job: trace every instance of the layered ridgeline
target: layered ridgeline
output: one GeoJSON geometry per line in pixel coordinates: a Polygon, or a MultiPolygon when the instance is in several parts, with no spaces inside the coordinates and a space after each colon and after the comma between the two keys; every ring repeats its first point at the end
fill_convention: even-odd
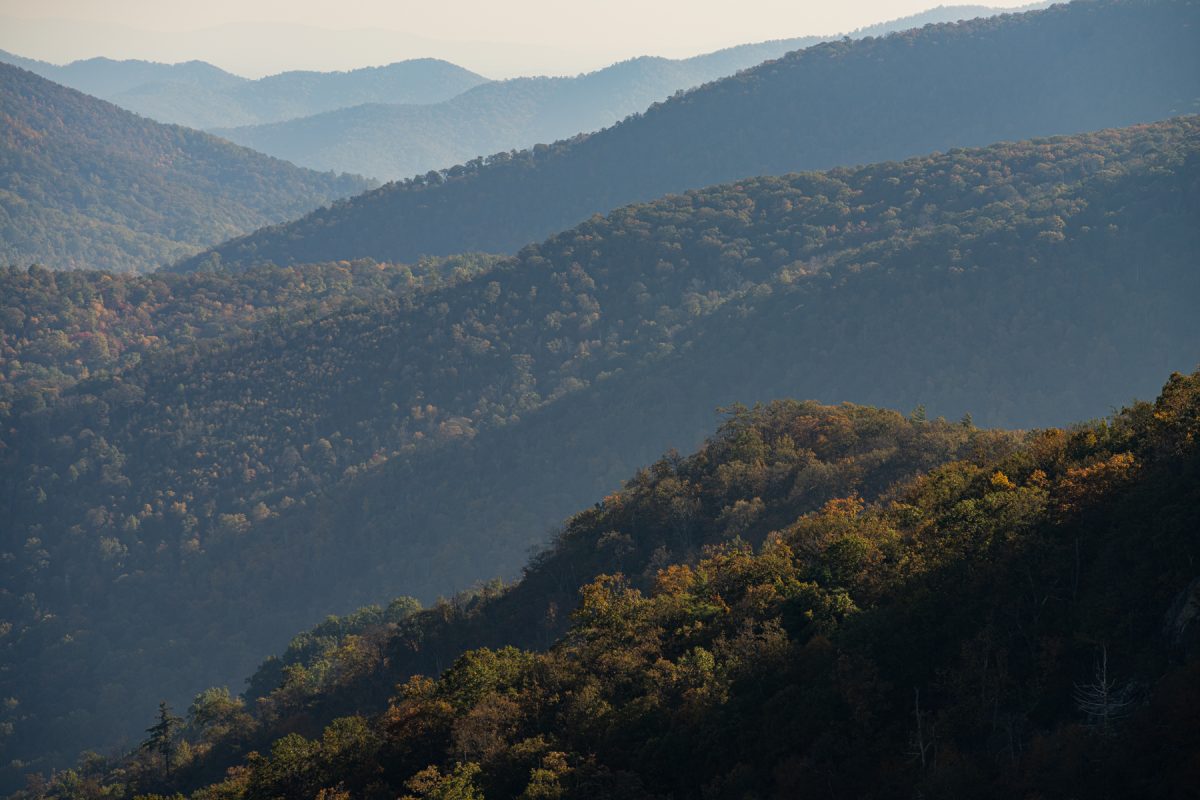
{"type": "MultiPolygon", "coordinates": [[[[477,156],[564,139],[582,132],[597,131],[672,95],[833,37],[811,36],[744,45],[686,59],[641,57],[576,77],[533,77],[488,83],[442,103],[416,106],[387,104],[353,105],[323,114],[266,125],[230,127],[234,122],[222,122],[213,132],[238,143],[310,168],[344,171],[385,179],[400,179],[464,163],[477,156]]],[[[854,32],[854,39],[925,25],[999,13],[997,9],[975,6],[942,7],[854,32]]]]}
{"type": "MultiPolygon", "coordinates": [[[[203,61],[192,61],[170,64],[138,60],[118,60],[102,57],[83,59],[60,65],[20,56],[0,49],[0,62],[20,67],[52,81],[102,99],[110,100],[123,92],[148,84],[191,84],[203,86],[211,90],[218,90],[243,83],[245,79],[203,61]]],[[[175,120],[158,120],[169,123],[175,120]]]]}
{"type": "Polygon", "coordinates": [[[407,599],[327,622],[293,641],[272,680],[260,671],[258,688],[271,690],[254,704],[217,688],[198,694],[181,720],[164,710],[141,750],[116,760],[92,759],[24,797],[131,796],[146,791],[183,792],[194,798],[343,797],[370,798],[598,798],[867,796],[1004,798],[1017,796],[1190,797],[1195,789],[1200,707],[1200,639],[1194,625],[1200,594],[1200,374],[1172,376],[1155,403],[1137,403],[1106,421],[1013,437],[861,407],[779,403],[736,415],[693,457],[664,457],[599,504],[572,517],[551,548],[534,559],[519,585],[417,613],[407,599]],[[524,648],[471,646],[426,678],[411,666],[451,634],[510,636],[524,648]],[[569,607],[557,607],[555,587],[582,585],[569,607]],[[568,609],[571,627],[549,645],[568,609]],[[883,476],[896,482],[879,495],[883,476]]]}
{"type": "Polygon", "coordinates": [[[201,61],[167,64],[135,60],[93,58],[60,65],[20,57],[0,50],[0,62],[16,65],[56,82],[100,98],[157,121],[201,129],[275,122],[365,103],[421,104],[443,102],[489,79],[440,59],[416,59],[340,72],[289,71],[254,80],[243,78],[201,61]]]}
{"type": "MultiPolygon", "coordinates": [[[[93,58],[59,66],[0,51],[0,62],[10,63],[161,122],[211,130],[238,143],[303,166],[387,178],[402,178],[467,161],[478,155],[555,140],[603,128],[670,95],[832,37],[811,36],[742,45],[687,59],[642,58],[572,78],[539,77],[492,83],[482,76],[438,59],[417,59],[343,72],[290,71],[250,81],[200,61],[175,64],[93,58]],[[487,82],[487,88],[450,102],[451,98],[487,82]]],[[[1000,13],[984,6],[943,6],[899,20],[877,24],[851,33],[853,37],[873,36],[904,28],[1000,13]]]]}
{"type": "Polygon", "coordinates": [[[1194,46],[1200,7],[1188,0],[1081,0],[1042,11],[929,27],[876,39],[820,44],[666,101],[603,132],[517,153],[502,153],[445,171],[386,186],[300,220],[229,242],[179,265],[186,271],[217,263],[238,267],[263,261],[286,263],[366,256],[387,260],[467,250],[511,252],[552,232],[623,204],[740,177],[895,159],[946,148],[1150,121],[1200,109],[1200,51],[1194,46]]]}
{"type": "Polygon", "coordinates": [[[152,269],[239,233],[302,214],[335,199],[367,189],[371,184],[360,177],[313,172],[195,131],[151,122],[110,104],[56,84],[16,67],[0,64],[0,264],[26,266],[35,261],[53,268],[102,268],[116,271],[152,269]]]}
{"type": "MultiPolygon", "coordinates": [[[[0,678],[9,729],[5,760],[50,757],[142,730],[141,715],[165,695],[181,704],[198,686],[238,680],[281,636],[323,616],[404,592],[426,601],[482,578],[513,574],[558,518],[594,501],[669,445],[691,448],[712,425],[714,407],[787,395],[887,403],[992,425],[1029,426],[1096,416],[1136,395],[1149,396],[1163,373],[1200,362],[1196,212],[1200,198],[1200,121],[1182,119],[1126,130],[953,152],[897,164],[748,181],[629,207],[560,235],[465,282],[419,295],[407,291],[322,315],[319,303],[262,319],[235,339],[188,342],[130,364],[110,357],[90,377],[59,367],[66,389],[30,374],[5,409],[0,493],[5,517],[2,613],[7,671],[0,678]]],[[[34,341],[85,342],[91,329],[121,330],[107,315],[144,308],[137,277],[124,297],[106,292],[107,275],[81,275],[68,294],[96,314],[63,313],[76,327],[62,338],[9,310],[3,316],[17,361],[56,352],[34,341]]],[[[254,282],[298,273],[286,268],[212,279],[254,282]]],[[[231,316],[272,296],[233,292],[231,316]]],[[[104,357],[82,345],[69,351],[70,360],[104,357]]],[[[806,477],[818,488],[832,473],[816,468],[806,477]]]]}
{"type": "Polygon", "coordinates": [[[676,93],[821,40],[813,39],[774,43],[773,50],[759,57],[760,48],[711,58],[704,56],[680,61],[645,56],[574,77],[528,77],[483,84],[444,102],[427,105],[364,104],[271,124],[212,128],[213,133],[237,143],[310,168],[348,171],[384,180],[402,179],[466,162],[478,156],[559,140],[584,132],[599,130],[676,93]]]}

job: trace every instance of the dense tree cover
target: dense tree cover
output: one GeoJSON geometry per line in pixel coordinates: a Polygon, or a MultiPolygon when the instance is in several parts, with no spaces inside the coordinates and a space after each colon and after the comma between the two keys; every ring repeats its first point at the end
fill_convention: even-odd
{"type": "Polygon", "coordinates": [[[1190,0],[1080,0],[1041,11],[922,28],[881,38],[820,44],[675,97],[602,132],[517,152],[503,152],[443,171],[391,184],[283,226],[236,239],[179,265],[186,271],[217,257],[229,267],[269,261],[281,264],[369,256],[383,260],[411,260],[415,255],[465,251],[514,252],[521,246],[622,204],[743,177],[903,158],[936,150],[1150,121],[1200,110],[1200,59],[1193,32],[1200,23],[1200,7],[1190,0]]]}
{"type": "Polygon", "coordinates": [[[268,657],[248,681],[247,698],[254,699],[271,693],[285,682],[295,690],[314,691],[327,686],[346,681],[345,669],[352,653],[363,644],[363,637],[379,637],[381,628],[391,632],[420,609],[420,602],[410,596],[393,599],[386,607],[375,605],[364,607],[344,616],[331,615],[313,628],[294,637],[282,655],[268,657]]]}
{"type": "MultiPolygon", "coordinates": [[[[235,127],[231,118],[212,131],[238,143],[303,166],[367,175],[381,179],[402,179],[470,161],[477,156],[554,141],[605,128],[677,93],[833,37],[810,36],[738,46],[686,59],[640,57],[574,77],[533,77],[486,83],[436,105],[342,104],[341,110],[272,124],[235,127]]],[[[949,6],[855,31],[853,38],[879,35],[933,23],[1001,13],[998,9],[976,6],[949,6]]]]}
{"type": "MultiPolygon", "coordinates": [[[[290,730],[320,730],[319,721],[348,707],[383,706],[397,675],[444,668],[464,645],[517,643],[544,646],[562,630],[576,601],[578,588],[591,575],[621,567],[652,577],[657,566],[698,554],[705,543],[721,541],[734,530],[752,542],[763,537],[773,517],[802,514],[847,491],[871,497],[913,474],[969,453],[1010,449],[1015,440],[1010,435],[979,432],[965,425],[934,422],[916,426],[897,413],[852,406],[830,407],[792,401],[757,410],[735,410],[709,447],[723,459],[691,477],[716,494],[709,501],[730,506],[715,526],[702,522],[702,508],[687,509],[695,528],[681,536],[680,528],[653,529],[653,520],[681,513],[677,503],[662,508],[662,486],[644,492],[654,476],[676,468],[681,460],[672,455],[636,477],[624,495],[640,498],[623,512],[638,536],[603,537],[586,514],[571,521],[553,549],[541,552],[519,585],[507,590],[494,584],[437,604],[429,611],[411,617],[412,602],[401,600],[389,606],[390,617],[376,607],[324,623],[294,639],[281,659],[268,659],[249,681],[248,699],[262,698],[256,704],[262,727],[244,718],[236,736],[270,737],[278,724],[290,730]],[[761,483],[761,458],[771,464],[773,495],[780,505],[771,516],[759,518],[747,506],[746,490],[761,483]],[[392,665],[386,675],[377,671],[382,657],[392,665]]],[[[203,769],[218,769],[230,753],[245,752],[248,744],[228,741],[207,743],[214,748],[203,769]]],[[[201,745],[196,756],[210,752],[201,745]]]]}
{"type": "Polygon", "coordinates": [[[463,282],[489,270],[500,257],[474,254],[423,260],[413,265],[380,264],[370,260],[279,268],[269,266],[237,275],[204,272],[181,275],[163,272],[143,275],[85,271],[52,271],[41,268],[0,268],[0,420],[9,415],[14,397],[61,391],[79,380],[129,369],[151,354],[218,339],[229,340],[247,332],[265,320],[282,324],[296,317],[325,316],[342,307],[388,296],[408,296],[463,282]]]}
{"type": "Polygon", "coordinates": [[[166,64],[146,61],[93,58],[60,66],[0,51],[0,61],[24,68],[50,80],[100,98],[160,122],[202,129],[274,122],[364,103],[439,103],[488,80],[482,76],[440,59],[424,58],[346,71],[323,72],[292,70],[250,81],[201,61],[166,64]]]}
{"type": "MultiPolygon", "coordinates": [[[[393,660],[423,645],[411,635],[437,614],[424,611],[380,632],[372,653],[344,656],[358,667],[350,683],[387,686],[388,700],[370,713],[346,713],[310,734],[281,712],[296,700],[286,680],[251,716],[219,689],[200,694],[194,707],[234,706],[215,736],[200,713],[175,747],[176,769],[153,755],[91,761],[27,792],[28,797],[130,796],[136,792],[181,790],[195,798],[409,797],[414,798],[921,797],[1191,797],[1197,780],[1200,644],[1194,628],[1200,549],[1200,376],[1173,374],[1155,403],[1137,403],[1103,422],[1030,432],[1022,442],[960,426],[970,445],[962,456],[899,484],[871,502],[856,493],[829,499],[816,511],[797,514],[797,498],[811,491],[812,444],[873,440],[893,453],[935,438],[954,441],[947,424],[855,407],[832,409],[785,402],[735,415],[706,446],[690,458],[666,457],[598,505],[571,518],[551,555],[574,547],[590,567],[597,549],[615,561],[660,542],[716,537],[698,558],[660,562],[645,572],[598,574],[583,586],[567,633],[542,652],[513,647],[468,649],[435,678],[402,675],[393,660]]],[[[483,598],[484,615],[506,595],[483,598]]]]}
{"type": "Polygon", "coordinates": [[[234,145],[207,134],[159,124],[51,82],[16,67],[0,64],[0,263],[27,265],[33,262],[56,268],[102,268],[119,271],[152,269],[230,236],[301,214],[329,201],[367,189],[371,183],[360,177],[312,172],[234,145]]]}
{"type": "Polygon", "coordinates": [[[4,585],[5,655],[14,668],[0,678],[3,695],[15,698],[8,757],[47,756],[133,728],[130,715],[166,696],[178,705],[196,685],[235,680],[286,631],[401,591],[428,601],[482,578],[512,575],[555,520],[612,489],[624,475],[671,444],[690,448],[710,425],[714,406],[775,396],[847,397],[928,406],[930,416],[974,411],[985,424],[1026,425],[1094,415],[1152,387],[1153,373],[1200,360],[1196,313],[1197,120],[1183,119],[1140,128],[950,153],[898,164],[749,181],[626,209],[553,238],[461,285],[258,324],[244,336],[189,345],[56,391],[18,392],[3,432],[4,585]]]}
{"type": "Polygon", "coordinates": [[[661,566],[695,558],[708,546],[734,538],[760,543],[769,531],[846,493],[873,498],[911,477],[955,459],[1009,451],[1019,439],[1012,433],[977,430],[970,421],[921,420],[920,426],[896,412],[852,405],[826,406],[814,402],[776,401],[766,406],[725,408],[726,420],[705,446],[706,460],[693,460],[686,478],[681,471],[684,460],[674,451],[637,473],[622,490],[569,519],[548,548],[539,548],[515,585],[491,582],[438,602],[395,631],[398,647],[387,654],[390,676],[372,675],[315,686],[299,684],[280,672],[278,659],[270,658],[252,675],[250,695],[263,696],[268,717],[308,728],[340,707],[382,701],[398,675],[442,671],[462,650],[482,645],[546,647],[567,625],[582,583],[601,573],[621,571],[647,586],[661,566]],[[673,474],[679,481],[660,480],[673,474]]]}

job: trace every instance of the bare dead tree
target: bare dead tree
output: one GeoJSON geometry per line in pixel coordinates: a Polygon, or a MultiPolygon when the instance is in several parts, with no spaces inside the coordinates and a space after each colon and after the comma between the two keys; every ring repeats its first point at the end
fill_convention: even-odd
{"type": "Polygon", "coordinates": [[[1102,735],[1110,735],[1119,721],[1130,713],[1134,702],[1134,687],[1130,684],[1118,684],[1116,680],[1110,676],[1107,661],[1107,647],[1102,645],[1100,656],[1096,663],[1093,678],[1090,682],[1075,685],[1074,698],[1078,709],[1086,715],[1088,725],[1102,735]]]}
{"type": "Polygon", "coordinates": [[[927,768],[930,754],[934,744],[931,732],[926,730],[925,719],[927,712],[922,711],[920,705],[920,688],[914,688],[914,714],[916,725],[912,737],[909,755],[915,760],[919,760],[923,772],[927,768]]]}

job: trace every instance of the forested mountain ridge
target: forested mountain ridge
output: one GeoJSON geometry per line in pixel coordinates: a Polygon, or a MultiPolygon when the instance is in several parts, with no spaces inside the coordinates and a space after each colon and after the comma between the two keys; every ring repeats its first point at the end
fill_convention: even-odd
{"type": "Polygon", "coordinates": [[[100,98],[159,122],[201,129],[269,123],[363,103],[437,103],[489,80],[454,64],[436,58],[412,59],[375,67],[327,72],[292,70],[252,80],[231,74],[203,61],[166,64],[145,61],[92,58],[60,66],[0,51],[0,62],[13,64],[53,81],[100,98]]]}
{"type": "Polygon", "coordinates": [[[8,418],[15,397],[61,392],[78,381],[122,373],[154,354],[233,340],[267,321],[278,325],[294,319],[325,316],[338,309],[389,296],[409,296],[465,281],[491,268],[501,257],[473,254],[398,265],[362,261],[251,270],[237,277],[228,273],[154,273],[147,275],[9,267],[0,269],[0,314],[0,419],[8,418]]]}
{"type": "MultiPolygon", "coordinates": [[[[605,128],[676,93],[733,74],[741,70],[838,36],[810,36],[737,46],[685,59],[639,57],[575,77],[531,77],[485,83],[439,104],[415,106],[377,103],[343,108],[318,115],[263,125],[215,128],[212,132],[244,145],[311,168],[344,171],[384,179],[401,179],[464,163],[480,155],[523,148],[605,128]]],[[[892,22],[882,23],[852,34],[855,38],[882,34],[927,24],[995,14],[1000,10],[977,6],[939,8],[892,22]]]]}
{"type": "MultiPolygon", "coordinates": [[[[88,58],[61,65],[24,57],[0,49],[0,62],[17,66],[59,84],[108,101],[124,92],[148,84],[172,83],[177,84],[196,84],[212,88],[226,87],[244,83],[245,79],[202,61],[192,61],[170,64],[139,60],[119,60],[103,57],[88,58]]],[[[174,120],[158,120],[170,123],[174,120]]]]}
{"type": "Polygon", "coordinates": [[[1197,596],[1200,512],[1200,375],[1173,374],[1154,403],[1136,403],[1105,421],[1011,436],[860,407],[781,403],[737,413],[694,456],[667,456],[567,524],[552,548],[534,559],[520,584],[414,614],[410,602],[333,620],[295,641],[269,695],[252,707],[221,689],[198,694],[183,722],[123,759],[95,759],[21,796],[31,798],[183,791],[197,800],[273,797],[538,798],[796,797],[833,791],[849,796],[1007,797],[1022,796],[1189,797],[1195,788],[1200,640],[1191,628],[1197,596]],[[565,635],[557,636],[559,608],[532,590],[517,607],[524,628],[509,628],[525,648],[472,646],[427,678],[411,670],[448,630],[493,631],[527,583],[580,587],[565,635]],[[822,484],[837,494],[807,512],[809,474],[837,450],[848,476],[885,453],[929,466],[866,498],[837,478],[822,484]],[[655,547],[675,547],[682,558],[654,557],[655,547]]]}
{"type": "MultiPolygon", "coordinates": [[[[690,448],[711,425],[714,406],[779,396],[880,398],[956,417],[969,409],[985,424],[1026,425],[1093,416],[1152,386],[1165,367],[1200,362],[1196,211],[1200,204],[1198,120],[1187,118],[1124,130],[951,152],[901,163],[746,181],[619,210],[525,250],[461,285],[341,307],[330,315],[259,315],[242,336],[182,346],[132,365],[104,363],[96,378],[29,381],[8,406],[0,443],[3,513],[15,523],[4,535],[2,616],[12,627],[3,642],[10,664],[0,690],[20,701],[6,719],[22,737],[6,741],[6,759],[43,753],[69,729],[81,747],[134,727],[133,710],[245,672],[283,632],[398,592],[430,599],[481,578],[512,573],[553,522],[610,491],[621,478],[671,444],[690,448]],[[94,662],[99,652],[111,669],[101,677],[69,667],[94,662]],[[92,596],[104,596],[113,614],[96,615],[92,596]]],[[[21,331],[14,352],[51,335],[21,331]]],[[[82,346],[68,351],[71,360],[103,357],[82,346]]],[[[4,324],[29,326],[28,317],[5,311],[4,324]]],[[[78,312],[60,315],[83,334],[78,312]]],[[[102,284],[107,276],[90,274],[72,280],[102,284]]]]}
{"type": "Polygon", "coordinates": [[[218,263],[231,267],[270,261],[281,264],[360,257],[404,261],[418,255],[470,250],[505,253],[622,204],[742,177],[901,158],[941,149],[1144,122],[1196,111],[1200,93],[1200,53],[1194,45],[1200,8],[1193,0],[1080,0],[1045,10],[929,27],[874,39],[820,44],[673,98],[600,133],[516,153],[501,153],[444,171],[385,186],[286,225],[260,230],[178,264],[184,271],[218,263]]]}
{"type": "Polygon", "coordinates": [[[17,67],[0,64],[0,264],[25,266],[33,262],[56,268],[103,268],[117,271],[150,270],[235,234],[294,216],[335,199],[370,188],[371,183],[359,177],[309,171],[196,131],[151,122],[110,104],[53,83],[17,67]]]}

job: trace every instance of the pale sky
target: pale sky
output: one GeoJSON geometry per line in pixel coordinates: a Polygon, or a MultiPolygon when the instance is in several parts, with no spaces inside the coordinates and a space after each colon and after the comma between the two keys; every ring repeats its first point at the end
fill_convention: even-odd
{"type": "MultiPolygon", "coordinates": [[[[345,69],[418,57],[441,57],[495,78],[527,74],[573,74],[637,55],[687,56],[742,43],[816,34],[833,34],[919,12],[939,4],[939,0],[549,0],[324,0],[0,0],[0,49],[57,63],[99,55],[167,61],[202,59],[249,78],[293,68],[345,69]]],[[[1016,7],[1030,0],[984,0],[992,7],[1016,7]]]]}

